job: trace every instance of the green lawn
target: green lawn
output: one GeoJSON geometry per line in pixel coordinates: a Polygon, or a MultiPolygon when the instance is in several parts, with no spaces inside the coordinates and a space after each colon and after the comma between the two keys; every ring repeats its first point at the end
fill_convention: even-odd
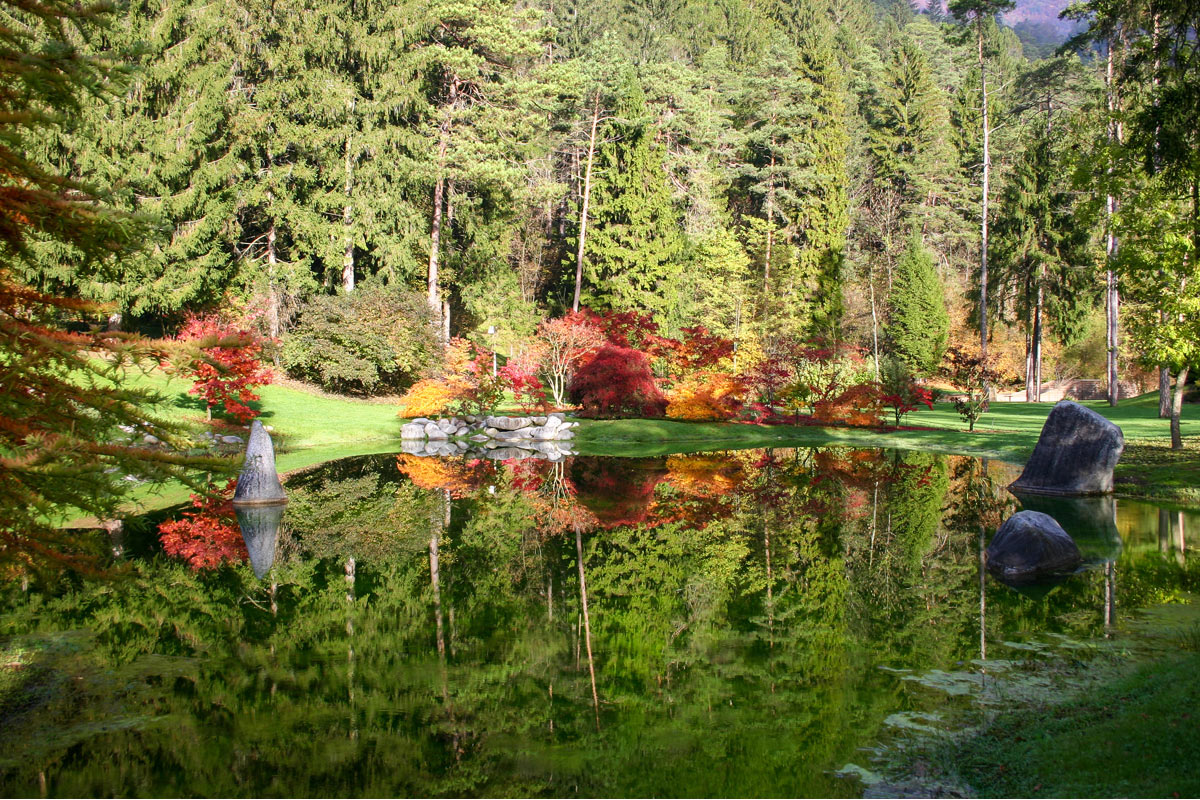
{"type": "MultiPolygon", "coordinates": [[[[883,430],[686,422],[663,420],[584,420],[577,439],[578,451],[590,455],[645,456],[709,449],[737,449],[750,447],[839,445],[863,447],[896,447],[989,457],[1021,463],[1029,456],[1052,404],[995,403],[971,434],[949,404],[937,404],[934,409],[914,412],[907,417],[905,430],[883,430]]],[[[371,401],[325,395],[293,385],[270,385],[261,388],[261,420],[273,429],[281,473],[336,458],[398,449],[401,421],[394,401],[371,401]]],[[[1148,394],[1111,408],[1101,402],[1086,403],[1124,429],[1128,448],[1116,473],[1120,493],[1195,502],[1200,500],[1200,417],[1191,406],[1185,407],[1183,426],[1186,449],[1181,454],[1168,450],[1168,422],[1157,417],[1157,395],[1148,394]]],[[[159,413],[196,428],[205,425],[202,402],[187,393],[190,382],[155,372],[130,378],[164,395],[159,413]]],[[[177,486],[135,493],[134,501],[146,508],[186,501],[187,491],[177,486]]]]}
{"type": "Polygon", "coordinates": [[[1200,655],[1191,652],[1150,663],[1108,685],[1065,702],[1027,707],[1004,713],[969,738],[953,741],[932,756],[935,768],[951,772],[981,797],[1200,797],[1200,683],[1196,679],[1200,655]]]}

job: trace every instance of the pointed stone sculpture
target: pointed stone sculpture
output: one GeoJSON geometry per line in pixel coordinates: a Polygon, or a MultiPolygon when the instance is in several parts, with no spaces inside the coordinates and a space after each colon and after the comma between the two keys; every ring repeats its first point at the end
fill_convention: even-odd
{"type": "Polygon", "coordinates": [[[271,438],[260,422],[256,420],[252,425],[250,437],[246,452],[245,461],[237,482],[233,503],[235,507],[242,505],[263,505],[285,503],[287,499],[276,471],[274,450],[271,438]]]}
{"type": "Polygon", "coordinates": [[[277,474],[272,439],[257,419],[252,426],[244,464],[238,479],[232,504],[248,551],[252,568],[259,579],[270,570],[274,559],[279,529],[287,499],[277,474]]]}
{"type": "Polygon", "coordinates": [[[1015,492],[1066,495],[1084,495],[1105,494],[1113,492],[1113,471],[1123,451],[1124,439],[1120,428],[1094,411],[1074,402],[1064,400],[1056,404],[1048,416],[1034,450],[1021,475],[1010,487],[1015,492]]]}

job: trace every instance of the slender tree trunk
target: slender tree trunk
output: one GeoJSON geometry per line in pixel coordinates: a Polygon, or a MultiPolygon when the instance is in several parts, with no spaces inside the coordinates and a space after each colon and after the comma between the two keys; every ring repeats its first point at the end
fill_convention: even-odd
{"type": "Polygon", "coordinates": [[[348,133],[346,138],[345,149],[345,185],[344,189],[346,200],[343,211],[343,225],[344,229],[342,283],[343,289],[348,292],[354,291],[355,283],[354,241],[353,231],[353,208],[351,202],[353,181],[352,134],[348,133]]]}
{"type": "Polygon", "coordinates": [[[452,79],[450,84],[449,101],[440,124],[437,157],[437,173],[434,186],[431,231],[431,242],[427,286],[427,300],[439,332],[445,342],[445,323],[442,318],[443,306],[441,299],[439,285],[439,268],[441,232],[446,190],[445,172],[451,133],[453,111],[457,102],[458,84],[457,79],[452,79]]]}
{"type": "Polygon", "coordinates": [[[277,252],[276,246],[277,238],[277,232],[274,220],[272,220],[267,236],[268,288],[267,320],[269,335],[273,338],[278,338],[280,333],[280,301],[278,288],[276,282],[277,252]]]}
{"type": "Polygon", "coordinates": [[[1032,351],[1032,361],[1034,384],[1034,402],[1040,402],[1042,375],[1043,308],[1044,304],[1044,264],[1039,271],[1034,317],[1032,351]]]}
{"type": "Polygon", "coordinates": [[[1172,450],[1179,450],[1183,448],[1180,424],[1183,398],[1189,369],[1185,367],[1175,375],[1175,384],[1172,399],[1170,423],[1171,441],[1172,450]]]}
{"type": "Polygon", "coordinates": [[[774,169],[776,162],[774,150],[775,143],[772,135],[771,142],[770,175],[768,179],[768,186],[766,204],[766,241],[764,265],[764,275],[763,292],[765,297],[769,292],[771,264],[773,242],[773,225],[775,189],[774,178],[774,169]]]}
{"type": "MultiPolygon", "coordinates": [[[[1118,203],[1109,185],[1106,197],[1106,317],[1107,385],[1108,404],[1115,407],[1119,399],[1118,351],[1119,295],[1117,275],[1115,271],[1115,263],[1118,253],[1118,243],[1114,229],[1114,219],[1118,203]]],[[[1112,41],[1110,37],[1107,49],[1106,72],[1107,106],[1109,114],[1108,137],[1110,146],[1114,146],[1120,135],[1115,121],[1116,103],[1116,93],[1112,41]]],[[[1111,162],[1106,168],[1110,183],[1113,171],[1111,162]]]]}
{"type": "MultiPolygon", "coordinates": [[[[1168,367],[1164,366],[1160,366],[1158,370],[1159,386],[1159,411],[1158,415],[1160,419],[1166,419],[1170,417],[1171,401],[1171,376],[1168,367]]],[[[1160,321],[1165,321],[1165,313],[1160,312],[1160,321]]]]}
{"type": "Polygon", "coordinates": [[[588,218],[592,177],[597,130],[600,115],[599,103],[600,95],[597,89],[594,101],[589,137],[581,207],[579,238],[577,251],[575,280],[572,310],[578,312],[580,307],[582,278],[588,218]]]}
{"type": "Polygon", "coordinates": [[[875,379],[877,383],[880,379],[880,373],[878,324],[878,320],[873,275],[873,263],[869,261],[869,288],[871,309],[872,325],[872,338],[875,379]]]}
{"type": "Polygon", "coordinates": [[[983,28],[980,20],[977,37],[978,61],[981,72],[982,144],[983,156],[981,218],[981,256],[980,279],[980,327],[981,355],[986,358],[988,345],[987,291],[988,283],[989,207],[990,177],[990,133],[988,91],[983,46],[983,28]]]}
{"type": "MultiPolygon", "coordinates": [[[[441,176],[435,180],[433,195],[433,204],[431,230],[431,249],[428,270],[427,301],[436,318],[441,315],[441,302],[439,288],[439,260],[441,227],[443,214],[445,181],[441,176]]],[[[439,155],[444,156],[444,148],[439,146],[439,155]]]]}

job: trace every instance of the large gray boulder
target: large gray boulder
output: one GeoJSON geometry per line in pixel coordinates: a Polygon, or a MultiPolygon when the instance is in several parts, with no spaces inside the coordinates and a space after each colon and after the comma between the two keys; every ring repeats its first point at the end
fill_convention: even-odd
{"type": "Polygon", "coordinates": [[[1123,434],[1120,428],[1097,413],[1075,402],[1064,400],[1056,404],[1047,418],[1033,453],[1020,477],[1009,487],[1018,492],[1069,495],[1107,494],[1113,491],[1113,470],[1124,448],[1123,434]]]}
{"type": "Polygon", "coordinates": [[[426,439],[425,424],[414,421],[402,425],[401,430],[401,436],[402,440],[422,440],[426,439]]]}
{"type": "Polygon", "coordinates": [[[526,417],[490,416],[485,419],[485,426],[500,430],[509,431],[513,431],[528,427],[533,424],[531,419],[526,417]]]}
{"type": "Polygon", "coordinates": [[[252,425],[249,442],[247,446],[244,464],[238,478],[233,501],[234,505],[274,504],[286,502],[286,495],[282,487],[276,469],[272,439],[257,419],[252,425]]]}
{"type": "Polygon", "coordinates": [[[1071,572],[1082,563],[1082,555],[1074,541],[1053,517],[1041,512],[1027,510],[1018,512],[1000,526],[987,549],[987,569],[1007,582],[1026,582],[1053,575],[1071,572]]]}

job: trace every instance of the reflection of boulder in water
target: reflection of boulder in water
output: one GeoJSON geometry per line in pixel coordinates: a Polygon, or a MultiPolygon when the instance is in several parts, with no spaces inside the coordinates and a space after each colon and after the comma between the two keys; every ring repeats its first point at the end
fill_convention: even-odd
{"type": "Polygon", "coordinates": [[[1000,526],[987,549],[987,569],[1009,584],[1033,582],[1049,576],[1060,575],[1074,571],[1082,561],[1080,550],[1071,537],[1054,518],[1042,512],[1025,510],[1014,514],[1000,526]]]}
{"type": "Polygon", "coordinates": [[[247,548],[251,565],[256,577],[261,578],[265,576],[272,566],[275,557],[280,525],[286,506],[283,502],[272,505],[243,505],[235,506],[236,517],[247,548]]]}
{"type": "Polygon", "coordinates": [[[464,456],[468,458],[484,458],[492,460],[503,460],[533,458],[556,462],[574,454],[568,441],[542,441],[522,440],[518,442],[502,442],[498,440],[490,440],[484,444],[461,441],[450,442],[444,441],[402,440],[402,453],[422,457],[449,457],[464,456]]]}
{"type": "Polygon", "coordinates": [[[1014,491],[1023,509],[1040,512],[1053,517],[1072,539],[1078,547],[1084,560],[1091,563],[1115,561],[1121,552],[1122,542],[1116,526],[1116,500],[1111,496],[1080,496],[1072,497],[1031,494],[1014,491]]]}

